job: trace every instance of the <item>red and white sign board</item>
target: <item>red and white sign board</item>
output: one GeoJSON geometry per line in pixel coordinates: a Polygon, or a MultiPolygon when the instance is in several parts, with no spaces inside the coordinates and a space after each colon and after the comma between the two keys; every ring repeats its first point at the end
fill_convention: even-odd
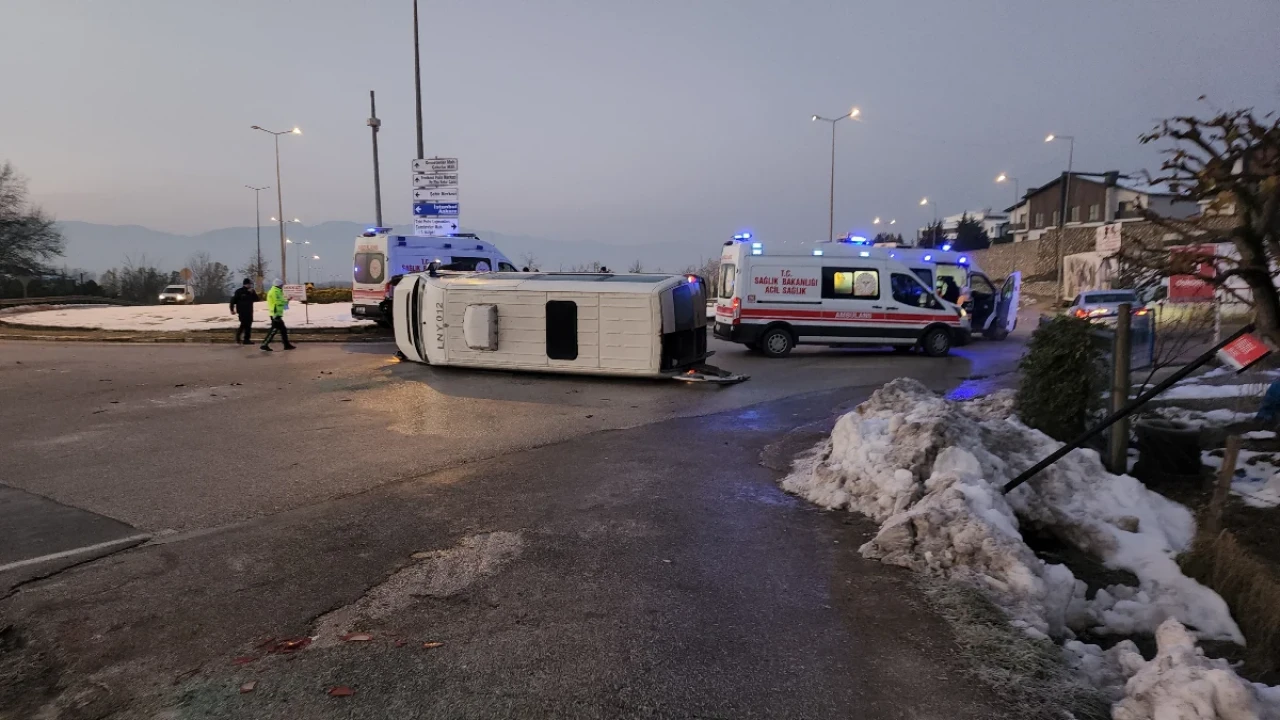
{"type": "Polygon", "coordinates": [[[1190,302],[1209,302],[1215,299],[1215,286],[1207,280],[1216,277],[1216,267],[1214,262],[1215,248],[1212,244],[1170,248],[1171,255],[1188,255],[1187,261],[1191,264],[1194,270],[1192,274],[1172,275],[1169,279],[1168,301],[1173,303],[1190,302]]]}
{"type": "Polygon", "coordinates": [[[1218,358],[1226,365],[1240,372],[1246,369],[1270,354],[1271,350],[1261,339],[1252,334],[1245,334],[1222,348],[1217,354],[1218,358]]]}
{"type": "Polygon", "coordinates": [[[751,279],[754,298],[757,302],[819,301],[821,297],[821,267],[795,267],[789,268],[773,266],[753,265],[751,269],[751,279]]]}
{"type": "Polygon", "coordinates": [[[285,298],[290,301],[306,302],[306,284],[285,284],[282,288],[285,298]]]}

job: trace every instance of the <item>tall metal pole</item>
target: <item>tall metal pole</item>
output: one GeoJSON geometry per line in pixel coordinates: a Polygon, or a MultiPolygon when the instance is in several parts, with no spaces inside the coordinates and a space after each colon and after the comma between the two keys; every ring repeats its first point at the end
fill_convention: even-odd
{"type": "MultiPolygon", "coordinates": [[[[1112,358],[1113,364],[1113,373],[1111,389],[1111,411],[1114,413],[1122,409],[1129,401],[1130,385],[1131,350],[1130,330],[1132,306],[1126,302],[1118,306],[1112,358]]],[[[1108,467],[1113,474],[1121,475],[1128,473],[1127,454],[1129,443],[1129,427],[1128,416],[1119,419],[1110,429],[1108,467]]]]}
{"type": "Polygon", "coordinates": [[[1073,167],[1074,137],[1068,136],[1069,146],[1069,161],[1066,176],[1057,242],[1057,294],[1054,307],[1060,307],[1063,299],[1064,267],[1065,248],[1064,244],[1065,236],[1065,228],[1071,183],[1071,179],[1073,167]]]}
{"type": "Polygon", "coordinates": [[[424,159],[423,128],[421,82],[420,64],[419,35],[418,2],[414,0],[413,7],[414,39],[414,65],[416,108],[417,154],[418,159],[424,159]]]}
{"type": "Polygon", "coordinates": [[[827,237],[828,241],[834,239],[833,219],[834,209],[834,174],[835,152],[836,130],[836,122],[832,120],[831,125],[832,134],[831,149],[830,178],[829,193],[829,231],[827,237]]]}
{"type": "Polygon", "coordinates": [[[280,170],[279,145],[278,144],[279,135],[273,133],[273,137],[275,144],[275,156],[277,181],[278,215],[281,267],[281,279],[287,278],[285,232],[284,228],[285,222],[282,207],[282,196],[280,170]]]}
{"type": "Polygon", "coordinates": [[[261,238],[260,207],[260,191],[264,189],[269,189],[270,186],[257,187],[248,185],[244,185],[255,192],[255,216],[256,238],[256,253],[253,272],[256,282],[256,289],[260,292],[264,289],[263,284],[261,238]]]}
{"type": "Polygon", "coordinates": [[[372,89],[370,93],[371,115],[367,123],[371,127],[373,159],[376,224],[379,228],[383,226],[380,186],[380,176],[378,142],[378,132],[380,128],[380,121],[376,115],[375,93],[372,89]]]}

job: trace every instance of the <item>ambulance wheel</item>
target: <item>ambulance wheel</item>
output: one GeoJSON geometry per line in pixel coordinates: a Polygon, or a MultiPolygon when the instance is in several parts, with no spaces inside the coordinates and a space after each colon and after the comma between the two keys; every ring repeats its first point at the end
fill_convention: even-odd
{"type": "Polygon", "coordinates": [[[949,333],[943,328],[939,327],[935,327],[927,331],[921,339],[919,344],[925,354],[931,357],[940,357],[948,355],[951,347],[951,341],[949,333]]]}
{"type": "Polygon", "coordinates": [[[794,340],[790,332],[782,327],[775,327],[766,331],[759,340],[760,349],[767,357],[778,358],[784,357],[790,353],[794,346],[794,340]]]}

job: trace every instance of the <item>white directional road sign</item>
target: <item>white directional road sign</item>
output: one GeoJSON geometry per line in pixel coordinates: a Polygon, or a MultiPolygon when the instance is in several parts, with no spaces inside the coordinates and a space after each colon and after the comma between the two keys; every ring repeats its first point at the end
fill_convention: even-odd
{"type": "Polygon", "coordinates": [[[459,232],[460,226],[459,219],[455,217],[415,217],[415,235],[422,236],[443,236],[459,232]]]}
{"type": "Polygon", "coordinates": [[[458,173],[445,173],[430,175],[414,175],[413,180],[413,186],[415,189],[444,187],[456,187],[459,183],[458,173]]]}
{"type": "Polygon", "coordinates": [[[412,161],[412,169],[415,174],[426,174],[446,172],[454,173],[458,172],[458,158],[428,158],[426,159],[416,159],[412,161]]]}
{"type": "Polygon", "coordinates": [[[413,199],[417,201],[441,203],[457,203],[459,198],[459,192],[457,186],[451,187],[415,188],[413,192],[413,199]]]}

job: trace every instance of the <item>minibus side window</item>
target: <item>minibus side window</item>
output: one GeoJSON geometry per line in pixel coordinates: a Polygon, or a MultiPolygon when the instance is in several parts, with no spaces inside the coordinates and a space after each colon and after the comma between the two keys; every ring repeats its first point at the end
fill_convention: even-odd
{"type": "Polygon", "coordinates": [[[577,329],[577,306],[575,301],[546,301],[545,310],[546,314],[545,339],[547,358],[558,360],[575,360],[578,356],[577,329]]]}

